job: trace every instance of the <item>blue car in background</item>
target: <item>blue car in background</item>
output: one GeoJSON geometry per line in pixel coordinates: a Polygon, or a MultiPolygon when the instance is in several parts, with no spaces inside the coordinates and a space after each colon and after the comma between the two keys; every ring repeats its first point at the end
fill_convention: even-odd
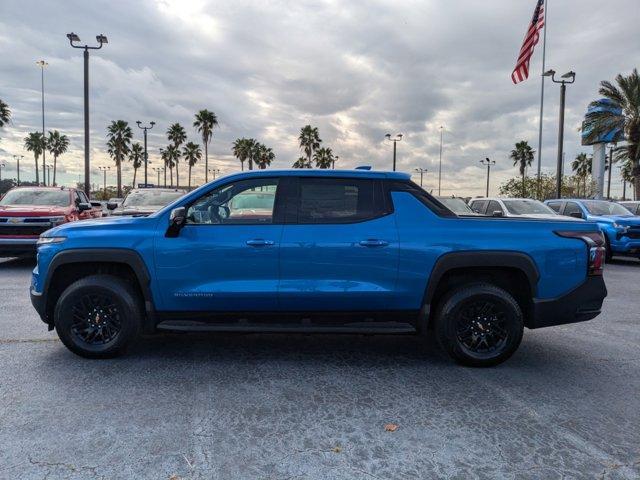
{"type": "Polygon", "coordinates": [[[607,247],[606,259],[610,260],[613,255],[640,257],[640,216],[634,215],[627,209],[616,203],[603,200],[581,199],[564,199],[560,200],[546,200],[546,204],[561,215],[584,219],[597,222],[605,236],[607,247]]]}

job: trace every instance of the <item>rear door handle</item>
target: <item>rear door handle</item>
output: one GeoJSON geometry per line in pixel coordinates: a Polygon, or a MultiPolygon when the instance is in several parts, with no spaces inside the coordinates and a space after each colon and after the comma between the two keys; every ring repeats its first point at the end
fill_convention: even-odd
{"type": "Polygon", "coordinates": [[[367,239],[359,242],[360,246],[371,247],[381,247],[386,246],[389,244],[387,241],[376,239],[367,239]]]}
{"type": "Polygon", "coordinates": [[[275,242],[271,240],[257,239],[254,239],[246,241],[246,245],[251,246],[270,246],[274,245],[275,242]]]}

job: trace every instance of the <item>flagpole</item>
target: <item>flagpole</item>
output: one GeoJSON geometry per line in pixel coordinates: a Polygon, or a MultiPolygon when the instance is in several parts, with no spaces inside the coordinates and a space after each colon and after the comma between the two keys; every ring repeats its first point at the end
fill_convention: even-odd
{"type": "MultiPolygon", "coordinates": [[[[539,200],[542,200],[541,195],[541,165],[543,120],[544,100],[544,91],[545,79],[544,75],[541,75],[540,113],[539,116],[539,131],[537,159],[537,194],[539,200]]],[[[542,63],[542,74],[544,74],[545,73],[546,39],[548,16],[548,0],[545,0],[544,5],[544,25],[543,40],[542,63]]]]}

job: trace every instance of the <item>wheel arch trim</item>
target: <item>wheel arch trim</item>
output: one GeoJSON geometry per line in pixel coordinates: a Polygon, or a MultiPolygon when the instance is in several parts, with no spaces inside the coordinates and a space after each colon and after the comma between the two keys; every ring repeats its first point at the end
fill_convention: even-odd
{"type": "Polygon", "coordinates": [[[492,250],[494,251],[461,251],[446,253],[439,257],[436,262],[429,277],[423,300],[423,305],[430,305],[440,282],[447,272],[455,269],[483,267],[486,268],[511,268],[519,270],[523,272],[528,280],[532,298],[535,297],[537,283],[540,277],[538,270],[534,261],[529,255],[520,252],[492,250]]]}

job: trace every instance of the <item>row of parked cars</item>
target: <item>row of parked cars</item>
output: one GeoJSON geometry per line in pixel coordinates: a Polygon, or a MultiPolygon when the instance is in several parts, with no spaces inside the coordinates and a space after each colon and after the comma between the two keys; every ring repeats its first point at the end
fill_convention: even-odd
{"type": "Polygon", "coordinates": [[[160,209],[185,194],[187,190],[154,188],[144,189],[132,189],[124,199],[111,199],[107,202],[91,201],[81,189],[62,187],[16,187],[7,192],[0,200],[0,256],[12,256],[28,254],[35,254],[37,241],[41,233],[61,224],[82,220],[95,219],[111,215],[146,216],[160,209]]]}
{"type": "Polygon", "coordinates": [[[606,243],[606,253],[608,261],[614,255],[639,257],[640,253],[640,201],[613,202],[604,200],[584,199],[563,199],[547,200],[543,203],[537,200],[521,198],[473,198],[466,202],[462,198],[454,197],[438,197],[442,203],[459,215],[483,215],[497,217],[521,217],[557,220],[559,215],[577,221],[587,221],[596,222],[604,235],[606,243]]]}

